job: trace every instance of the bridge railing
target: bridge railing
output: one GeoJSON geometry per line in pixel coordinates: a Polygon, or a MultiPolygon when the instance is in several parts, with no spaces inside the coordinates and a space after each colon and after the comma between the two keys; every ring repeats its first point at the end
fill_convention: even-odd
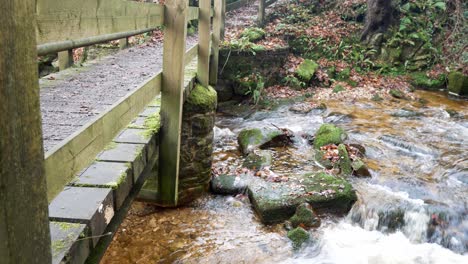
{"type": "MultiPolygon", "coordinates": [[[[265,20],[265,9],[271,5],[277,2],[279,0],[259,0],[259,5],[258,9],[257,22],[260,26],[264,24],[265,20]]],[[[242,7],[246,5],[253,0],[237,0],[239,1],[232,2],[226,5],[226,11],[231,11],[242,7]]]]}
{"type": "MultiPolygon", "coordinates": [[[[156,96],[162,91],[161,114],[164,118],[161,134],[161,158],[171,161],[178,159],[171,149],[179,149],[178,141],[173,135],[180,135],[180,126],[183,92],[183,74],[185,66],[194,58],[198,57],[197,79],[203,85],[215,84],[217,80],[218,48],[224,24],[224,0],[216,0],[212,10],[210,0],[200,0],[199,7],[189,7],[187,0],[178,0],[166,1],[166,5],[119,0],[59,0],[36,0],[36,34],[38,55],[60,52],[71,53],[72,49],[127,37],[151,31],[164,26],[163,70],[155,74],[133,91],[46,153],[45,158],[45,168],[49,201],[53,199],[78,172],[94,161],[94,157],[156,96]],[[199,20],[199,42],[185,53],[186,25],[189,20],[199,20]],[[211,35],[211,17],[213,17],[213,32],[211,35]]],[[[175,167],[171,167],[167,177],[171,183],[178,172],[175,167]]]]}

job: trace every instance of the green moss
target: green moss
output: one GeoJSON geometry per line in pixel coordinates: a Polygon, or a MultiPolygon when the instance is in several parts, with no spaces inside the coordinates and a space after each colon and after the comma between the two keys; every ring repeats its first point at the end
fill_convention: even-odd
{"type": "Polygon", "coordinates": [[[336,85],[334,89],[333,88],[333,93],[338,93],[344,91],[345,89],[344,87],[340,85],[336,85]]]}
{"type": "Polygon", "coordinates": [[[437,90],[443,88],[445,85],[446,80],[446,76],[445,75],[441,75],[436,79],[432,79],[425,74],[427,73],[421,72],[417,72],[410,75],[411,84],[414,86],[418,88],[422,88],[430,90],[437,90]]]}
{"type": "Polygon", "coordinates": [[[320,224],[320,220],[315,214],[309,204],[305,203],[303,203],[298,206],[294,215],[290,219],[290,221],[293,227],[298,227],[296,226],[302,225],[306,227],[318,227],[320,224]]]}
{"type": "Polygon", "coordinates": [[[342,71],[337,74],[337,79],[340,80],[348,80],[350,76],[351,70],[350,68],[346,68],[342,70],[342,71]]]}
{"type": "Polygon", "coordinates": [[[340,173],[346,175],[351,175],[353,171],[353,170],[351,166],[351,162],[345,145],[344,144],[340,144],[338,147],[338,151],[339,159],[338,164],[340,169],[340,173]]]}
{"type": "Polygon", "coordinates": [[[117,147],[118,144],[115,142],[111,142],[109,143],[105,146],[104,150],[111,150],[117,147]]]}
{"type": "Polygon", "coordinates": [[[400,99],[404,99],[405,97],[405,95],[400,91],[395,89],[391,89],[389,92],[390,95],[395,98],[400,99]]]}
{"type": "Polygon", "coordinates": [[[142,133],[142,134],[145,138],[149,138],[153,135],[158,132],[161,126],[160,114],[158,113],[154,113],[146,118],[144,122],[144,127],[146,128],[142,133]]]}
{"type": "Polygon", "coordinates": [[[249,145],[258,145],[262,143],[263,135],[261,130],[259,129],[248,129],[241,131],[238,136],[238,140],[239,148],[240,146],[242,152],[247,153],[249,145]]]}
{"type": "Polygon", "coordinates": [[[64,248],[65,250],[66,244],[64,240],[55,240],[57,241],[53,241],[51,246],[52,248],[52,250],[53,256],[57,256],[64,248]]]}
{"type": "Polygon", "coordinates": [[[460,72],[451,72],[448,76],[448,89],[450,93],[460,95],[468,95],[468,76],[464,75],[460,72]]]}
{"type": "Polygon", "coordinates": [[[294,76],[285,76],[287,77],[283,78],[282,82],[286,85],[296,90],[300,90],[306,87],[306,83],[301,81],[296,77],[294,76]]]}
{"type": "Polygon", "coordinates": [[[307,231],[300,227],[298,227],[288,232],[287,237],[292,241],[294,250],[295,249],[299,249],[302,245],[304,243],[308,241],[310,237],[310,235],[307,231]]]}
{"type": "Polygon", "coordinates": [[[81,225],[80,224],[76,223],[56,222],[60,229],[64,231],[66,231],[73,228],[77,228],[81,225]]]}
{"type": "Polygon", "coordinates": [[[347,138],[347,136],[343,129],[339,128],[332,124],[322,124],[318,131],[316,133],[314,142],[314,146],[317,150],[318,149],[323,146],[330,144],[337,144],[337,145],[343,142],[343,140],[347,138]]]}
{"type": "Polygon", "coordinates": [[[306,59],[299,65],[296,71],[297,76],[302,80],[306,82],[308,82],[311,80],[319,66],[316,62],[308,59],[306,59]]]}
{"type": "Polygon", "coordinates": [[[250,42],[254,42],[259,40],[265,37],[265,32],[263,29],[255,27],[251,27],[253,28],[247,28],[241,33],[241,37],[247,38],[250,42]]]}
{"type": "Polygon", "coordinates": [[[362,177],[370,177],[371,175],[369,170],[362,160],[360,159],[355,159],[351,164],[352,170],[353,168],[353,173],[355,176],[362,177]]]}
{"type": "Polygon", "coordinates": [[[184,110],[192,112],[203,112],[203,113],[216,110],[217,105],[217,94],[215,90],[211,86],[205,87],[199,84],[197,84],[191,92],[184,105],[184,110]]]}

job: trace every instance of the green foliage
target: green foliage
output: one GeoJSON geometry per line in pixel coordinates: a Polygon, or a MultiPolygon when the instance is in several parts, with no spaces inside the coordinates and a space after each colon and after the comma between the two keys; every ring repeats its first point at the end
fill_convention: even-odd
{"type": "Polygon", "coordinates": [[[245,95],[249,95],[251,96],[254,103],[256,104],[260,101],[263,90],[265,86],[264,78],[258,73],[252,73],[252,74],[242,78],[238,78],[238,82],[241,87],[245,88],[245,95]]]}
{"type": "Polygon", "coordinates": [[[289,75],[284,78],[283,79],[283,84],[288,86],[294,89],[299,90],[306,87],[307,85],[306,83],[301,81],[297,78],[295,76],[291,76],[289,75]]]}
{"type": "Polygon", "coordinates": [[[241,33],[241,37],[244,38],[248,39],[250,42],[254,42],[264,38],[266,34],[264,30],[260,28],[256,27],[250,27],[252,28],[247,28],[241,33]]]}
{"type": "Polygon", "coordinates": [[[446,76],[442,74],[438,78],[434,79],[428,77],[426,73],[422,72],[417,72],[410,75],[410,81],[412,85],[418,88],[422,88],[432,90],[436,90],[444,87],[446,82],[446,76]]]}
{"type": "Polygon", "coordinates": [[[333,88],[333,93],[338,93],[344,91],[345,91],[344,87],[340,85],[336,85],[334,89],[333,88]]]}
{"type": "Polygon", "coordinates": [[[310,234],[305,230],[302,227],[298,227],[288,232],[287,237],[292,241],[294,250],[295,249],[299,249],[302,245],[304,243],[310,238],[310,234]]]}

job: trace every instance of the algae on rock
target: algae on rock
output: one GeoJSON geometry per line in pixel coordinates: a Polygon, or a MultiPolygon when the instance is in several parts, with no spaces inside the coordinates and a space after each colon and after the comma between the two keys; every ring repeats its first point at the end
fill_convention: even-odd
{"type": "Polygon", "coordinates": [[[303,81],[308,82],[311,80],[319,66],[316,62],[308,59],[305,59],[298,67],[296,71],[297,76],[303,81]]]}
{"type": "Polygon", "coordinates": [[[301,227],[298,227],[288,232],[287,237],[292,241],[294,250],[295,249],[298,249],[306,242],[310,239],[310,235],[306,230],[301,227]]]}
{"type": "Polygon", "coordinates": [[[337,144],[337,145],[341,143],[347,138],[347,134],[344,131],[344,130],[332,124],[322,124],[318,130],[315,135],[314,146],[316,149],[320,149],[320,147],[330,144],[337,144]]]}

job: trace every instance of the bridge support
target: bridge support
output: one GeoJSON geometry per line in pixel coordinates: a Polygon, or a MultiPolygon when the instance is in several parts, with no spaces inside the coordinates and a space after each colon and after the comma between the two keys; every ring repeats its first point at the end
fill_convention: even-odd
{"type": "Polygon", "coordinates": [[[51,255],[49,223],[48,218],[46,185],[44,169],[44,161],[39,100],[39,87],[38,80],[34,4],[35,0],[3,0],[0,12],[0,38],[2,42],[0,49],[0,217],[0,262],[8,264],[29,263],[34,264],[51,263],[51,255]]]}

